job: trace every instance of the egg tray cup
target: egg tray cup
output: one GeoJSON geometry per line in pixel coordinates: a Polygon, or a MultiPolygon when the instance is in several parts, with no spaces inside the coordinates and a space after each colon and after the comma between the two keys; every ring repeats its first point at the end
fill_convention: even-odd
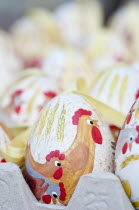
{"type": "Polygon", "coordinates": [[[118,178],[113,174],[108,172],[94,173],[88,174],[81,177],[73,195],[67,206],[61,206],[48,204],[44,204],[37,201],[24,179],[24,178],[18,166],[12,163],[1,163],[0,166],[0,209],[3,210],[134,210],[128,198],[125,193],[121,184],[118,178]]]}

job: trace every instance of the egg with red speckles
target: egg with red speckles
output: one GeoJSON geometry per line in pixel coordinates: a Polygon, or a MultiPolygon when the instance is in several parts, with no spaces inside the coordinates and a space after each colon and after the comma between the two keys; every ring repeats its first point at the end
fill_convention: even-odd
{"type": "Polygon", "coordinates": [[[13,124],[13,126],[29,126],[33,124],[39,115],[39,114],[45,103],[49,101],[54,97],[60,93],[60,88],[56,85],[55,80],[50,77],[45,76],[39,69],[28,69],[23,72],[19,73],[15,79],[9,86],[8,88],[3,95],[1,101],[0,105],[2,112],[8,116],[12,120],[13,124]]]}
{"type": "Polygon", "coordinates": [[[116,148],[115,161],[115,172],[116,174],[120,179],[127,195],[130,199],[133,205],[136,209],[139,209],[139,193],[138,189],[139,183],[139,136],[139,97],[134,104],[132,106],[129,113],[128,114],[123,127],[120,133],[117,144],[116,148]]]}
{"type": "Polygon", "coordinates": [[[66,93],[58,96],[52,99],[44,108],[38,120],[33,127],[28,143],[26,153],[26,173],[25,177],[34,194],[38,200],[47,204],[51,203],[56,204],[62,204],[67,205],[74,191],[80,177],[81,176],[92,172],[109,171],[113,171],[114,140],[106,123],[102,116],[97,110],[88,97],[77,93],[66,93]]]}

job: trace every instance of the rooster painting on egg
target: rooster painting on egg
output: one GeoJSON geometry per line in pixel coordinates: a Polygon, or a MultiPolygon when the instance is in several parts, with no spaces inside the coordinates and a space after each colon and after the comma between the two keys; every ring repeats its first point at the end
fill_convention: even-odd
{"type": "Polygon", "coordinates": [[[139,158],[139,97],[134,104],[133,104],[129,113],[125,121],[123,128],[120,133],[117,144],[116,149],[115,159],[116,171],[115,170],[117,176],[119,177],[127,195],[130,199],[133,205],[136,209],[139,209],[139,158]]]}
{"type": "MultiPolygon", "coordinates": [[[[46,201],[44,198],[45,194],[42,195],[42,191],[41,189],[38,201],[42,199],[45,203],[60,203],[66,205],[70,199],[74,191],[79,179],[83,174],[87,174],[93,171],[106,170],[112,171],[112,152],[110,140],[113,141],[111,134],[107,134],[108,139],[104,138],[102,134],[103,129],[107,130],[109,133],[109,128],[103,128],[103,123],[99,118],[94,108],[88,103],[84,97],[76,94],[64,94],[52,100],[43,111],[38,122],[37,126],[35,125],[32,131],[28,145],[26,155],[26,165],[29,164],[29,168],[26,167],[26,171],[32,180],[37,179],[39,184],[39,176],[31,175],[30,170],[31,169],[37,172],[43,180],[48,179],[47,184],[50,186],[56,186],[63,185],[63,196],[56,195],[54,199],[51,195],[52,199],[48,199],[48,194],[46,191],[47,197],[46,201]],[[109,154],[109,157],[105,154],[106,150],[109,154]],[[101,150],[104,150],[100,147],[105,147],[105,152],[101,150]],[[102,164],[106,159],[107,163],[102,164]],[[104,153],[104,157],[99,153],[104,153]]],[[[31,190],[36,194],[36,188],[31,190]]],[[[52,192],[56,192],[55,188],[52,192]]]]}

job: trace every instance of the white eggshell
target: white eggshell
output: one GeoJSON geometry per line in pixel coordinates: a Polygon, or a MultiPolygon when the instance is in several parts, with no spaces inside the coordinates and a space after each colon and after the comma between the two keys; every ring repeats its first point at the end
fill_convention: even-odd
{"type": "Polygon", "coordinates": [[[54,199],[51,191],[53,188],[53,192],[57,192],[57,197],[54,203],[58,203],[67,204],[72,194],[81,175],[93,172],[108,171],[113,171],[113,153],[112,144],[114,141],[109,129],[106,123],[100,114],[88,99],[83,96],[76,94],[70,93],[58,96],[51,100],[43,110],[39,119],[33,127],[31,135],[29,139],[26,156],[26,166],[27,174],[33,177],[28,178],[35,181],[42,179],[45,180],[45,184],[49,186],[47,190],[41,194],[38,194],[37,187],[33,191],[38,200],[42,200],[46,203],[50,203],[54,199]],[[59,194],[59,185],[63,190],[63,195],[59,194]],[[55,165],[59,162],[59,166],[55,165]],[[45,170],[41,170],[43,166],[45,170]]]}
{"type": "Polygon", "coordinates": [[[125,190],[133,205],[137,209],[139,209],[139,204],[138,206],[139,198],[139,192],[138,188],[139,184],[139,178],[138,180],[139,174],[139,98],[138,98],[131,108],[130,112],[127,116],[125,123],[122,130],[121,131],[118,140],[116,148],[115,161],[115,172],[117,176],[119,176],[125,190]]]}
{"type": "Polygon", "coordinates": [[[34,123],[38,116],[41,110],[45,103],[47,103],[52,97],[56,96],[59,92],[59,87],[55,84],[55,80],[49,77],[47,77],[37,69],[33,69],[35,70],[26,70],[20,74],[18,76],[11,84],[8,89],[3,96],[1,102],[1,108],[3,111],[5,113],[14,121],[16,125],[30,125],[34,123]]]}
{"type": "Polygon", "coordinates": [[[97,74],[93,81],[92,85],[90,89],[90,95],[100,101],[106,104],[119,112],[120,112],[126,116],[131,106],[135,100],[138,94],[139,86],[139,82],[138,84],[139,78],[139,73],[136,71],[134,66],[128,66],[124,65],[120,64],[122,65],[115,65],[109,68],[104,71],[97,74]]]}

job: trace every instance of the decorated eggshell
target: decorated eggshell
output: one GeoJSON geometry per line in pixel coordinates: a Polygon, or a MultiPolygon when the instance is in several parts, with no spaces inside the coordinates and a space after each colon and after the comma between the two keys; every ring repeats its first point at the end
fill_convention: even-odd
{"type": "Polygon", "coordinates": [[[119,34],[117,34],[111,30],[109,30],[104,28],[102,29],[101,29],[100,33],[95,35],[96,36],[92,36],[92,41],[91,39],[90,43],[85,52],[85,56],[88,63],[92,71],[92,75],[94,78],[94,72],[99,72],[104,70],[110,66],[116,64],[124,62],[128,64],[134,61],[135,60],[134,56],[130,50],[127,44],[122,38],[119,34]]]}
{"type": "Polygon", "coordinates": [[[56,10],[55,15],[57,24],[61,32],[61,35],[65,41],[66,42],[77,48],[85,48],[89,44],[92,33],[98,31],[101,26],[102,26],[103,18],[103,14],[101,4],[97,1],[91,1],[87,0],[85,1],[76,1],[65,3],[58,8],[56,10]],[[84,18],[83,19],[83,14],[86,14],[84,18]]]}
{"type": "Polygon", "coordinates": [[[100,114],[89,100],[84,96],[77,94],[70,93],[58,96],[51,100],[43,110],[39,119],[32,129],[27,148],[26,157],[26,179],[30,186],[34,194],[39,201],[42,201],[47,204],[52,203],[56,204],[60,203],[66,205],[71,197],[78,181],[81,175],[93,172],[108,171],[113,171],[113,152],[112,145],[114,141],[108,127],[100,114]]]}
{"type": "Polygon", "coordinates": [[[39,9],[34,9],[29,12],[26,16],[16,21],[14,25],[11,28],[11,32],[14,42],[14,43],[19,54],[23,60],[26,66],[33,67],[33,66],[38,67],[40,66],[40,62],[41,58],[46,51],[50,51],[48,50],[51,49],[51,45],[55,43],[59,40],[59,33],[56,25],[55,20],[50,12],[46,10],[41,9],[37,8],[39,9]],[[23,44],[24,42],[24,46],[23,48],[23,44]]]}
{"type": "Polygon", "coordinates": [[[139,77],[139,73],[131,66],[127,66],[123,64],[124,65],[115,65],[107,69],[106,70],[96,74],[96,76],[93,81],[90,90],[90,95],[100,101],[125,115],[127,115],[128,112],[131,106],[135,100],[139,95],[138,93],[139,91],[139,82],[138,84],[139,77]]]}
{"type": "Polygon", "coordinates": [[[116,174],[120,179],[127,195],[130,199],[133,205],[136,209],[139,209],[139,192],[138,188],[139,182],[138,176],[139,178],[139,97],[134,104],[132,106],[129,113],[128,114],[123,127],[120,133],[117,144],[116,148],[115,161],[115,172],[116,174]]]}
{"type": "Polygon", "coordinates": [[[77,78],[80,77],[85,78],[83,79],[87,80],[91,79],[89,77],[90,74],[88,66],[85,61],[84,57],[78,52],[73,50],[74,49],[68,48],[57,47],[53,49],[44,57],[44,58],[42,62],[42,69],[45,74],[53,78],[55,78],[59,86],[61,86],[62,90],[64,91],[70,87],[72,82],[77,78]]]}
{"type": "Polygon", "coordinates": [[[0,31],[0,91],[0,97],[2,93],[5,90],[9,83],[10,82],[11,82],[14,77],[14,74],[18,72],[21,68],[22,66],[20,61],[17,56],[16,56],[14,47],[9,35],[5,32],[1,30],[0,31]]]}
{"type": "Polygon", "coordinates": [[[139,16],[139,5],[138,1],[129,1],[129,3],[124,6],[117,11],[116,12],[112,17],[109,22],[110,27],[116,34],[121,36],[124,42],[126,42],[127,45],[129,50],[131,51],[134,56],[134,58],[138,59],[139,51],[139,30],[138,32],[139,22],[138,20],[139,16]]]}
{"type": "Polygon", "coordinates": [[[13,82],[9,87],[3,96],[1,100],[1,108],[4,113],[11,117],[12,121],[14,121],[15,125],[18,126],[28,126],[33,124],[38,116],[41,110],[45,103],[46,103],[58,94],[60,90],[56,83],[55,84],[55,80],[49,77],[45,77],[45,76],[40,70],[36,69],[28,69],[18,75],[13,82]]]}

